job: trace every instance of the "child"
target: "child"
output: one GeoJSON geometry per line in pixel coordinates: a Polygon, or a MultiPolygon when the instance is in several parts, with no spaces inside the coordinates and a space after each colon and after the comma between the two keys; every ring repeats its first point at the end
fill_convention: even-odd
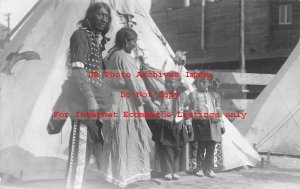
{"type": "MultiPolygon", "coordinates": [[[[157,120],[156,128],[153,131],[153,139],[156,143],[157,148],[157,152],[161,167],[161,171],[165,180],[179,180],[180,177],[176,174],[180,171],[180,158],[186,144],[189,140],[188,133],[187,129],[185,125],[189,125],[191,128],[191,124],[190,120],[186,120],[176,114],[179,112],[188,111],[188,97],[184,92],[186,89],[181,82],[181,77],[172,78],[168,77],[165,82],[166,93],[179,93],[179,96],[176,98],[156,98],[154,102],[159,106],[161,112],[166,112],[170,114],[170,117],[163,117],[157,120]]],[[[168,73],[174,73],[173,71],[168,73]]]]}
{"type": "Polygon", "coordinates": [[[222,138],[221,133],[222,135],[225,131],[222,120],[220,119],[221,115],[220,102],[220,96],[215,92],[215,87],[210,85],[209,81],[206,79],[202,79],[198,78],[195,82],[197,90],[190,95],[191,107],[191,111],[198,112],[207,113],[214,116],[211,117],[193,118],[192,123],[193,131],[193,135],[190,143],[191,148],[190,155],[192,160],[192,164],[197,164],[196,176],[203,176],[203,174],[211,178],[215,178],[215,174],[212,169],[214,166],[214,157],[215,147],[216,143],[221,142],[222,138]],[[213,88],[214,90],[208,90],[213,88]]]}

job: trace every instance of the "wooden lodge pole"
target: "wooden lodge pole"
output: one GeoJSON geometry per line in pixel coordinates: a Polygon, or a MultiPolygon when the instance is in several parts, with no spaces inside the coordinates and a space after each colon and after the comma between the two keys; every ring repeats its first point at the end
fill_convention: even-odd
{"type": "Polygon", "coordinates": [[[240,58],[241,66],[240,64],[241,73],[245,73],[245,50],[244,52],[245,48],[245,36],[244,25],[245,21],[244,14],[244,0],[240,0],[240,58]]]}
{"type": "MultiPolygon", "coordinates": [[[[244,27],[245,21],[245,11],[244,6],[245,8],[244,0],[240,0],[240,63],[240,69],[241,73],[246,73],[245,56],[245,25],[244,27]]],[[[250,91],[248,89],[247,91],[246,85],[242,85],[242,92],[245,93],[250,91]]]]}
{"type": "Polygon", "coordinates": [[[204,50],[205,48],[205,41],[204,43],[205,39],[205,1],[207,0],[202,0],[201,5],[201,49],[204,50]]]}

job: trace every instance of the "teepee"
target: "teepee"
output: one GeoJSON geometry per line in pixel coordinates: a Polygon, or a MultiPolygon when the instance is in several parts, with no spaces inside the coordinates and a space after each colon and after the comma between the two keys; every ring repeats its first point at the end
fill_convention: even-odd
{"type": "Polygon", "coordinates": [[[290,155],[300,155],[300,141],[298,137],[300,136],[300,89],[298,85],[300,81],[300,76],[299,72],[300,66],[300,42],[299,42],[289,57],[273,79],[262,92],[247,111],[247,119],[244,121],[238,120],[233,122],[249,142],[256,145],[257,150],[260,152],[269,152],[290,155]]]}
{"type": "MultiPolygon", "coordinates": [[[[70,37],[76,28],[77,22],[84,17],[85,12],[91,1],[87,0],[40,0],[33,11],[1,54],[0,79],[0,174],[7,174],[24,180],[39,179],[51,179],[64,178],[70,130],[70,121],[66,123],[59,135],[48,135],[46,128],[49,118],[52,114],[52,108],[61,92],[61,86],[66,78],[66,60],[70,37]]],[[[115,33],[122,27],[128,24],[125,19],[126,15],[134,15],[132,23],[139,36],[138,42],[140,55],[144,57],[145,63],[157,70],[169,71],[178,69],[173,60],[174,53],[147,12],[141,5],[138,0],[128,0],[124,1],[114,0],[102,0],[112,7],[112,24],[107,36],[111,39],[106,46],[107,51],[113,46],[115,33]]],[[[226,142],[230,147],[225,147],[225,154],[235,154],[233,158],[228,158],[229,165],[224,167],[229,169],[245,165],[255,165],[259,160],[258,155],[253,151],[251,155],[255,160],[249,160],[249,155],[237,155],[241,153],[247,154],[249,146],[240,146],[244,139],[240,137],[236,143],[226,142]],[[240,150],[231,150],[237,146],[240,150]]],[[[193,89],[191,81],[184,79],[192,92],[193,89]]],[[[228,138],[232,138],[230,128],[228,128],[228,138]]],[[[143,4],[149,5],[143,0],[143,4]]],[[[104,51],[104,56],[108,53],[104,51]]]]}
{"type": "Polygon", "coordinates": [[[222,137],[223,163],[223,170],[228,170],[244,166],[250,166],[254,167],[260,163],[260,156],[244,138],[231,122],[228,120],[226,116],[222,115],[222,120],[223,120],[226,131],[222,137]]]}

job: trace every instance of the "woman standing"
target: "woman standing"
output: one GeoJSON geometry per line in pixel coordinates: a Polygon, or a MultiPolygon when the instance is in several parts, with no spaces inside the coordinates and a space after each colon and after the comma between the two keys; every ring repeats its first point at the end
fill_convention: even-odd
{"type": "Polygon", "coordinates": [[[139,180],[145,180],[150,179],[150,151],[151,133],[145,120],[143,117],[125,117],[123,112],[143,112],[143,105],[147,106],[152,112],[158,109],[152,102],[149,97],[142,98],[136,97],[136,92],[148,92],[142,79],[137,77],[138,67],[130,54],[133,48],[135,48],[137,39],[137,33],[133,30],[129,28],[121,28],[116,35],[116,45],[111,51],[108,61],[106,72],[114,72],[115,74],[130,73],[131,77],[106,78],[107,84],[112,88],[112,103],[107,112],[116,112],[118,116],[105,120],[104,123],[102,132],[104,137],[103,156],[101,159],[101,176],[108,181],[113,183],[121,187],[125,187],[129,184],[139,180]],[[121,97],[121,92],[131,93],[131,98],[121,97]]]}

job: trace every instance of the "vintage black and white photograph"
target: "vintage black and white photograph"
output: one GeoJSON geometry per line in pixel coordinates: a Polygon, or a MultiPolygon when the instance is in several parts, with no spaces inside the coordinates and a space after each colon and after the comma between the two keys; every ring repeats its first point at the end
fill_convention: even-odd
{"type": "Polygon", "coordinates": [[[0,0],[0,188],[25,189],[165,189],[169,188],[210,189],[300,189],[300,181],[300,0],[0,0]]]}

